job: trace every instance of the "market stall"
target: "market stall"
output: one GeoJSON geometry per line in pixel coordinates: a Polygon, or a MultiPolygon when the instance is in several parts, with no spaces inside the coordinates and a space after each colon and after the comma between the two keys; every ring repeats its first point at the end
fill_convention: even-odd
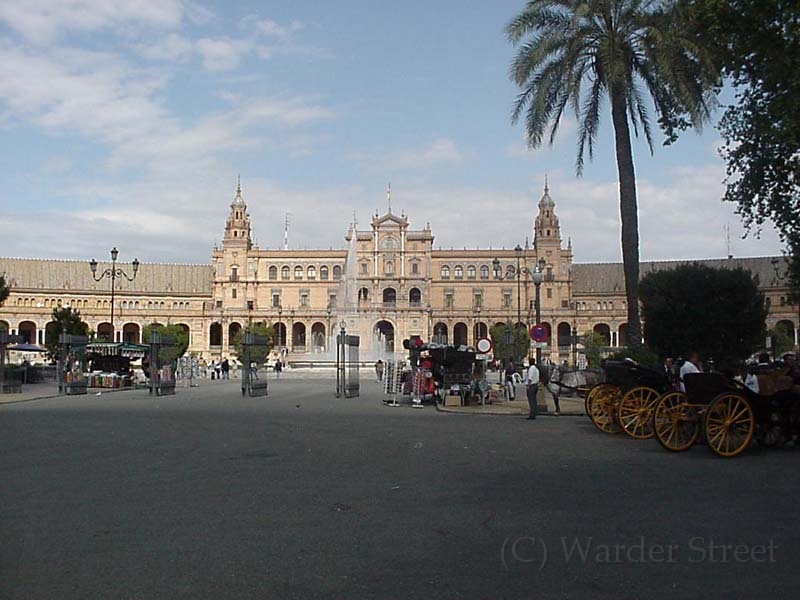
{"type": "Polygon", "coordinates": [[[149,347],[145,345],[130,343],[94,342],[87,345],[86,350],[89,367],[86,377],[89,387],[104,388],[127,388],[132,387],[135,380],[130,362],[142,359],[148,353],[149,347]]]}

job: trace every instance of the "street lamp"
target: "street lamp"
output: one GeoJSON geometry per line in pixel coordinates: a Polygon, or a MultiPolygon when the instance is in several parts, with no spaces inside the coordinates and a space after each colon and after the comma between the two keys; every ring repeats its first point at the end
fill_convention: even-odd
{"type": "Polygon", "coordinates": [[[112,267],[104,270],[98,276],[97,272],[98,268],[98,263],[94,258],[90,262],[90,267],[94,281],[100,281],[105,278],[111,278],[111,312],[110,321],[112,333],[112,342],[115,334],[114,325],[115,282],[117,277],[123,277],[131,282],[136,278],[140,264],[137,258],[134,258],[132,265],[132,276],[129,276],[123,269],[115,267],[118,256],[118,251],[115,246],[110,252],[112,263],[112,267]]]}
{"type": "MultiPolygon", "coordinates": [[[[532,274],[532,278],[535,286],[535,314],[536,324],[539,325],[541,321],[540,289],[543,278],[543,274],[541,266],[542,261],[537,265],[532,274]]],[[[541,346],[537,344],[536,353],[537,368],[541,366],[541,346]]]]}
{"type": "MultiPolygon", "coordinates": [[[[532,272],[528,267],[520,264],[523,257],[523,249],[519,244],[514,249],[516,261],[516,266],[510,264],[506,268],[506,273],[503,275],[500,265],[500,259],[494,258],[492,262],[494,270],[495,279],[499,280],[516,278],[517,282],[517,324],[514,328],[515,331],[522,321],[521,300],[521,284],[522,276],[525,275],[527,280],[527,276],[533,276],[538,268],[532,272]]],[[[539,280],[539,285],[541,282],[541,274],[539,280]]],[[[539,319],[537,314],[537,324],[539,319]]],[[[538,284],[537,286],[537,294],[538,292],[538,284]]]]}
{"type": "Polygon", "coordinates": [[[278,348],[280,352],[283,346],[282,341],[282,307],[279,303],[278,308],[278,318],[279,316],[278,325],[278,348]]]}
{"type": "Polygon", "coordinates": [[[291,339],[291,351],[294,352],[294,346],[295,342],[294,333],[294,327],[295,311],[293,307],[290,311],[290,326],[287,331],[287,343],[290,335],[291,339]]]}
{"type": "Polygon", "coordinates": [[[327,320],[326,321],[326,332],[325,347],[326,345],[325,351],[327,351],[327,347],[328,343],[327,339],[332,338],[331,325],[332,306],[329,303],[326,309],[327,320]]]}

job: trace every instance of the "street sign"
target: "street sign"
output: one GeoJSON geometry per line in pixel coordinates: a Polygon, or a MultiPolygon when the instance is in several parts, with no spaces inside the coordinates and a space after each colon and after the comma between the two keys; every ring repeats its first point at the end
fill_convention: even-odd
{"type": "Polygon", "coordinates": [[[486,353],[479,353],[475,355],[476,360],[489,360],[491,359],[491,355],[486,353]]]}
{"type": "Polygon", "coordinates": [[[530,335],[531,339],[535,342],[545,342],[548,336],[547,333],[547,329],[543,325],[539,324],[531,327],[530,331],[530,335]]]}
{"type": "Polygon", "coordinates": [[[492,348],[492,343],[490,339],[485,337],[481,338],[477,341],[476,348],[480,354],[487,354],[491,352],[492,348]]]}
{"type": "Polygon", "coordinates": [[[531,342],[530,344],[530,348],[540,348],[545,349],[549,347],[548,343],[544,342],[531,342]]]}

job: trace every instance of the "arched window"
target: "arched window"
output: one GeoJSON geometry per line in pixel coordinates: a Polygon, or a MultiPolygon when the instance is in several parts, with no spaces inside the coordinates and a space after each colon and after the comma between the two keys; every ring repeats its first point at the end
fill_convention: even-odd
{"type": "Polygon", "coordinates": [[[283,266],[281,270],[281,279],[286,280],[290,279],[290,268],[287,266],[283,266]]]}
{"type": "Polygon", "coordinates": [[[415,287],[410,289],[409,294],[409,302],[412,307],[416,307],[421,305],[421,291],[415,287]]]}
{"type": "Polygon", "coordinates": [[[467,275],[468,279],[475,279],[476,277],[476,270],[475,266],[471,265],[467,267],[467,275]]]}
{"type": "Polygon", "coordinates": [[[328,280],[329,276],[329,270],[327,266],[323,266],[321,267],[320,268],[320,280],[328,280]]]}
{"type": "Polygon", "coordinates": [[[304,271],[302,267],[300,266],[296,266],[294,270],[294,279],[297,280],[302,280],[303,278],[304,271]]]}
{"type": "Polygon", "coordinates": [[[369,298],[369,292],[368,288],[364,287],[360,288],[358,293],[358,297],[360,301],[367,301],[369,298]]]}
{"type": "Polygon", "coordinates": [[[387,288],[383,290],[383,301],[384,305],[391,306],[396,305],[396,290],[393,288],[387,288]]]}
{"type": "Polygon", "coordinates": [[[277,267],[275,266],[270,266],[268,272],[268,276],[270,280],[277,280],[277,267]]]}
{"type": "Polygon", "coordinates": [[[333,267],[333,280],[340,280],[342,275],[342,270],[341,266],[337,265],[333,267]]]}
{"type": "Polygon", "coordinates": [[[489,268],[487,265],[483,265],[480,269],[480,275],[481,279],[489,279],[489,268]]]}
{"type": "Polygon", "coordinates": [[[441,269],[441,278],[444,279],[449,279],[450,277],[450,270],[449,266],[443,266],[441,269]]]}
{"type": "Polygon", "coordinates": [[[457,279],[463,279],[463,267],[459,265],[454,268],[454,278],[457,279]]]}
{"type": "Polygon", "coordinates": [[[309,280],[316,279],[316,267],[314,266],[309,266],[307,269],[307,277],[309,280]]]}
{"type": "Polygon", "coordinates": [[[386,261],[385,262],[385,273],[386,275],[390,275],[394,274],[394,265],[393,261],[389,260],[388,260],[386,261]]]}

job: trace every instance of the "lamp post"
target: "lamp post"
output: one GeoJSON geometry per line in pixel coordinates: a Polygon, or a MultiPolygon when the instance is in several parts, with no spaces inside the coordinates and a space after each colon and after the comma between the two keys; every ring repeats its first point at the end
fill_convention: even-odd
{"type": "MultiPolygon", "coordinates": [[[[516,261],[516,266],[512,265],[507,265],[505,274],[502,273],[499,257],[494,258],[492,262],[495,276],[495,279],[499,280],[516,278],[517,282],[517,323],[513,329],[516,330],[522,321],[521,300],[521,281],[523,275],[528,276],[534,277],[535,272],[540,269],[532,271],[526,266],[520,264],[523,258],[523,249],[519,244],[514,249],[516,261]]],[[[538,284],[537,286],[537,307],[538,305],[538,284]]],[[[537,363],[540,358],[540,354],[537,354],[537,363]]],[[[539,316],[537,312],[537,324],[539,320],[539,316]]],[[[541,275],[539,282],[541,284],[541,275]]],[[[528,329],[526,323],[526,330],[528,329]]]]}
{"type": "MultiPolygon", "coordinates": [[[[532,278],[535,286],[535,316],[536,324],[539,325],[541,321],[540,287],[543,279],[543,273],[541,268],[538,264],[532,274],[532,278]]],[[[541,346],[537,344],[536,353],[536,358],[537,366],[541,366],[541,346]]]]}
{"type": "Polygon", "coordinates": [[[327,353],[327,343],[328,345],[327,339],[332,339],[331,324],[332,307],[329,303],[326,309],[327,320],[326,321],[326,340],[325,342],[326,346],[325,350],[327,353]]]}
{"type": "Polygon", "coordinates": [[[278,308],[278,348],[279,352],[281,351],[283,346],[282,341],[282,307],[279,303],[278,308]]]}
{"type": "Polygon", "coordinates": [[[290,326],[287,331],[287,343],[291,338],[290,350],[294,353],[294,346],[295,342],[293,326],[294,326],[295,312],[294,308],[290,308],[290,326]]]}
{"type": "Polygon", "coordinates": [[[137,258],[134,258],[132,265],[132,276],[129,276],[122,268],[117,268],[116,263],[119,251],[114,246],[110,252],[112,264],[111,268],[106,269],[97,275],[98,263],[94,258],[89,263],[94,281],[100,281],[105,278],[111,278],[111,310],[110,321],[112,332],[112,342],[115,336],[114,321],[115,282],[117,277],[123,277],[131,282],[136,278],[140,264],[137,258]]]}
{"type": "Polygon", "coordinates": [[[475,322],[473,328],[473,344],[477,344],[478,338],[480,337],[479,332],[480,317],[481,309],[481,305],[475,305],[475,322]]]}

